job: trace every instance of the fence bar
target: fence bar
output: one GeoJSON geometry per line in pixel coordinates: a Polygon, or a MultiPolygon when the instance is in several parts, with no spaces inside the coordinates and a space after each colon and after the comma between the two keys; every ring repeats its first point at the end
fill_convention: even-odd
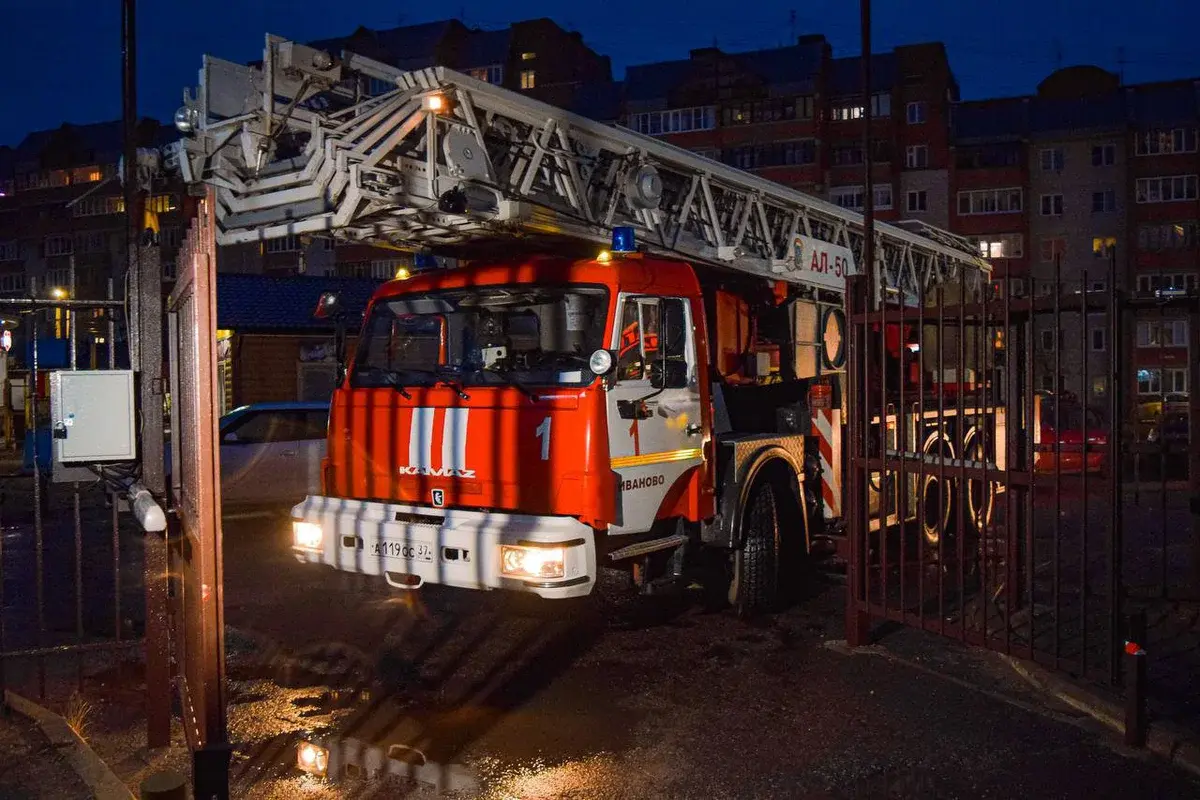
{"type": "MultiPolygon", "coordinates": [[[[958,581],[957,592],[959,628],[959,638],[964,641],[967,634],[966,572],[965,517],[962,503],[954,500],[961,500],[961,487],[966,484],[965,461],[959,458],[958,479],[955,483],[956,490],[949,495],[954,503],[957,535],[955,539],[956,561],[958,581]]],[[[961,427],[966,412],[965,397],[967,391],[966,372],[967,361],[965,312],[967,284],[965,274],[959,272],[956,302],[958,357],[956,365],[956,382],[957,424],[961,427]]],[[[945,538],[945,525],[938,538],[945,538]]]]}
{"type": "Polygon", "coordinates": [[[1060,600],[1061,583],[1060,579],[1062,508],[1061,496],[1062,486],[1062,438],[1061,421],[1063,416],[1062,397],[1063,384],[1061,362],[1061,352],[1065,337],[1061,335],[1062,325],[1062,296],[1061,253],[1055,255],[1054,268],[1054,306],[1052,331],[1054,339],[1054,379],[1052,384],[1055,394],[1053,401],[1054,418],[1052,422],[1055,435],[1054,447],[1055,457],[1054,476],[1055,514],[1051,534],[1053,544],[1052,571],[1052,586],[1054,610],[1053,655],[1056,661],[1061,658],[1061,628],[1062,612],[1060,600]]]}
{"type": "MultiPolygon", "coordinates": [[[[1088,382],[1090,351],[1089,345],[1090,319],[1086,311],[1081,311],[1079,316],[1080,330],[1080,344],[1081,380],[1080,393],[1082,418],[1081,445],[1081,495],[1080,534],[1081,538],[1080,553],[1080,620],[1079,624],[1081,645],[1080,662],[1082,675],[1088,673],[1088,580],[1089,576],[1088,515],[1089,506],[1088,483],[1088,453],[1089,425],[1087,412],[1088,408],[1089,386],[1088,382]]],[[[1088,272],[1085,266],[1081,272],[1080,292],[1086,297],[1088,290],[1088,272]]],[[[1112,502],[1119,502],[1116,497],[1112,502]]]]}
{"type": "Polygon", "coordinates": [[[849,514],[849,564],[845,627],[848,646],[855,647],[866,643],[869,630],[869,618],[862,595],[864,587],[865,565],[869,556],[868,539],[868,505],[869,489],[865,471],[868,454],[868,442],[864,432],[869,431],[870,416],[869,405],[865,400],[867,361],[863,347],[867,340],[867,321],[854,322],[854,315],[862,312],[863,285],[867,279],[863,277],[851,277],[847,283],[847,300],[851,314],[847,314],[848,353],[857,353],[862,365],[861,373],[854,368],[856,362],[850,358],[847,373],[850,469],[847,489],[849,501],[844,506],[849,514]]]}
{"type": "Polygon", "coordinates": [[[1191,525],[1191,574],[1186,593],[1193,600],[1200,599],[1200,437],[1200,369],[1200,299],[1193,294],[1189,314],[1189,371],[1188,458],[1188,477],[1190,492],[1189,506],[1191,525]]]}
{"type": "MultiPolygon", "coordinates": [[[[936,289],[936,295],[938,307],[938,352],[937,357],[938,413],[939,425],[944,424],[945,416],[945,372],[944,368],[945,352],[945,286],[940,282],[936,289]]],[[[946,610],[945,605],[945,536],[940,532],[936,543],[937,555],[939,634],[945,636],[946,610]]],[[[946,484],[945,458],[939,460],[937,489],[940,498],[944,498],[946,484]]],[[[940,509],[938,522],[940,531],[942,522],[946,516],[944,509],[940,509]]]]}
{"type": "MultiPolygon", "coordinates": [[[[119,507],[113,494],[111,506],[111,535],[114,594],[113,627],[115,640],[120,642],[122,637],[120,551],[119,526],[119,507]]],[[[106,312],[106,337],[108,369],[116,369],[116,329],[114,315],[110,312],[106,312]]],[[[106,297],[112,299],[114,295],[114,281],[110,277],[107,282],[106,297]]]]}
{"type": "MultiPolygon", "coordinates": [[[[74,537],[75,630],[77,645],[82,645],[84,638],[83,611],[83,572],[82,531],[80,485],[78,481],[72,481],[74,537]]],[[[77,324],[76,313],[69,309],[65,313],[67,327],[70,371],[75,371],[78,367],[78,344],[76,332],[77,324]]],[[[72,254],[69,261],[69,296],[74,297],[77,291],[77,282],[75,258],[72,254]]],[[[76,664],[76,673],[77,687],[81,692],[83,687],[84,660],[83,651],[77,651],[76,664]]]]}
{"type": "Polygon", "coordinates": [[[1119,304],[1116,283],[1116,247],[1110,250],[1107,281],[1108,293],[1108,323],[1109,353],[1107,375],[1109,394],[1109,430],[1107,458],[1110,503],[1108,568],[1109,600],[1108,628],[1110,681],[1115,685],[1120,679],[1121,661],[1119,641],[1120,631],[1120,617],[1123,601],[1120,561],[1123,548],[1123,517],[1124,497],[1122,481],[1124,452],[1122,445],[1124,422],[1121,358],[1124,348],[1123,310],[1119,304]]]}
{"type": "MultiPolygon", "coordinates": [[[[38,419],[38,384],[39,356],[38,339],[40,331],[38,315],[34,313],[31,317],[32,354],[30,378],[26,393],[26,400],[31,406],[30,427],[32,431],[31,442],[31,451],[33,466],[34,519],[35,535],[35,576],[38,629],[37,642],[39,647],[45,646],[45,638],[44,535],[42,513],[42,480],[37,443],[38,419]]],[[[45,664],[43,660],[38,660],[38,678],[39,698],[44,699],[46,694],[46,683],[45,664]]]]}
{"type": "Polygon", "coordinates": [[[106,308],[119,309],[124,307],[124,301],[116,300],[82,299],[50,299],[34,297],[2,297],[0,301],[0,309],[14,309],[32,311],[45,309],[83,310],[87,309],[106,308]]]}

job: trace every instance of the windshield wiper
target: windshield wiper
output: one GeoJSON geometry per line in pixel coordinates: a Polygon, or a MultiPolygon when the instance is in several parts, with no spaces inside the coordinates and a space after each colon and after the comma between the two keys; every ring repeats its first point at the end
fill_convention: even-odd
{"type": "Polygon", "coordinates": [[[518,380],[511,374],[509,370],[488,370],[480,369],[475,372],[480,373],[495,375],[499,377],[504,383],[517,389],[534,403],[538,402],[539,398],[530,388],[518,380]]]}
{"type": "Polygon", "coordinates": [[[370,375],[378,375],[379,385],[391,387],[406,399],[413,399],[400,379],[400,370],[388,370],[378,367],[371,367],[360,371],[356,370],[351,382],[355,388],[375,388],[369,385],[364,386],[360,383],[363,373],[370,375]]]}
{"type": "Polygon", "coordinates": [[[446,369],[441,370],[430,370],[429,372],[434,375],[440,385],[443,385],[453,389],[460,399],[469,400],[470,396],[465,391],[461,383],[446,377],[446,369]]]}

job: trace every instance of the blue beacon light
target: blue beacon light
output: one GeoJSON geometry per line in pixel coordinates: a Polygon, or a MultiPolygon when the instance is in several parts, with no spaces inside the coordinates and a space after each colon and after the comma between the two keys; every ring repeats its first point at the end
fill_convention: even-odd
{"type": "Polygon", "coordinates": [[[631,227],[623,226],[614,228],[612,234],[612,245],[611,249],[613,253],[631,253],[636,252],[636,246],[634,234],[634,229],[631,227]]]}

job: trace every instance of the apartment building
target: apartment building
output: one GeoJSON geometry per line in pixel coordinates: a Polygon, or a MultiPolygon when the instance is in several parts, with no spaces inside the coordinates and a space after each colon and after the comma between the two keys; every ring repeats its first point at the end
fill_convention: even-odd
{"type": "MultiPolygon", "coordinates": [[[[1073,67],[1053,73],[1039,85],[1037,95],[1029,99],[1030,227],[1030,290],[1036,295],[1047,295],[1058,282],[1065,292],[1103,293],[1108,289],[1110,280],[1125,290],[1125,261],[1117,255],[1128,248],[1125,145],[1126,115],[1118,76],[1095,67],[1073,67]]],[[[1055,372],[1061,375],[1062,387],[1101,406],[1108,390],[1110,357],[1106,314],[1094,314],[1085,321],[1079,314],[1066,314],[1058,321],[1048,317],[1039,318],[1035,338],[1036,381],[1041,389],[1056,388],[1055,372]]]]}
{"type": "MultiPolygon", "coordinates": [[[[75,295],[81,297],[104,297],[109,279],[121,280],[125,262],[124,202],[117,170],[122,151],[123,129],[120,121],[87,125],[65,124],[57,129],[31,133],[0,160],[0,258],[0,295],[27,295],[36,282],[40,295],[55,289],[68,290],[70,281],[70,265],[73,258],[76,272],[75,295]]],[[[179,187],[163,185],[155,187],[148,201],[150,209],[159,214],[161,254],[169,272],[182,237],[179,187]]],[[[148,118],[138,125],[140,146],[160,146],[177,135],[174,129],[148,118]]]]}
{"type": "Polygon", "coordinates": [[[623,90],[622,125],[789,186],[820,195],[845,208],[860,210],[864,204],[865,171],[869,162],[874,186],[874,204],[881,220],[914,217],[945,226],[949,204],[945,178],[949,164],[947,116],[958,91],[942,44],[911,45],[873,56],[871,105],[873,138],[869,153],[864,152],[861,58],[833,58],[830,44],[820,35],[805,35],[786,47],[730,54],[712,46],[691,51],[688,59],[627,67],[623,90]]]}
{"type": "Polygon", "coordinates": [[[1189,321],[1178,312],[1165,311],[1150,300],[1160,292],[1200,289],[1200,195],[1197,184],[1200,173],[1200,81],[1187,80],[1138,86],[1125,89],[1131,124],[1125,141],[1129,166],[1128,197],[1128,224],[1134,233],[1130,282],[1141,305],[1135,315],[1132,346],[1131,388],[1142,399],[1189,393],[1189,361],[1197,355],[1190,351],[1189,321]]]}

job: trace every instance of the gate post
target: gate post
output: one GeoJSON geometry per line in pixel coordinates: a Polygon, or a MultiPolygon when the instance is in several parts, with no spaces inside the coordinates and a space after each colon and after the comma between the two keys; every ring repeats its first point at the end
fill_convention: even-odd
{"type": "Polygon", "coordinates": [[[848,451],[845,459],[848,469],[847,491],[842,504],[847,521],[848,551],[845,634],[848,647],[855,647],[868,643],[870,620],[864,603],[865,569],[868,553],[866,545],[868,525],[868,510],[864,495],[866,414],[865,391],[866,351],[864,337],[865,323],[858,318],[865,314],[869,284],[867,276],[859,275],[848,279],[845,298],[848,308],[846,328],[847,346],[847,399],[848,451]]]}

